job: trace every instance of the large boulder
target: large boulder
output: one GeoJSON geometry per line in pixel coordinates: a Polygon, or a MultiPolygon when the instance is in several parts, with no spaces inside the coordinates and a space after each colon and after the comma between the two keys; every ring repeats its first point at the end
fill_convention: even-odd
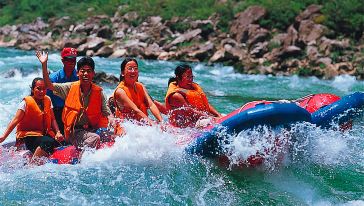
{"type": "Polygon", "coordinates": [[[303,12],[298,15],[295,19],[297,22],[300,22],[304,20],[311,19],[312,21],[312,16],[314,16],[316,14],[320,13],[320,11],[322,7],[323,6],[317,5],[313,5],[315,4],[308,6],[303,12]]]}
{"type": "Polygon", "coordinates": [[[86,42],[78,47],[77,49],[80,55],[84,55],[88,49],[89,50],[96,51],[102,47],[105,43],[105,39],[104,39],[97,37],[91,38],[93,37],[89,37],[86,42]]]}
{"type": "Polygon", "coordinates": [[[299,41],[300,41],[306,44],[312,41],[316,41],[326,34],[328,31],[327,27],[320,24],[317,24],[310,20],[303,20],[300,24],[298,32],[299,36],[299,41]]]}
{"type": "Polygon", "coordinates": [[[266,41],[269,36],[269,32],[268,30],[263,28],[258,25],[254,24],[250,24],[248,27],[248,34],[247,45],[249,48],[255,44],[259,42],[263,42],[266,41]]]}
{"type": "Polygon", "coordinates": [[[287,30],[287,34],[284,40],[283,41],[283,47],[287,47],[293,45],[295,45],[298,39],[298,33],[296,29],[295,29],[293,25],[291,25],[287,30]]]}
{"type": "Polygon", "coordinates": [[[200,29],[196,29],[191,31],[190,31],[183,34],[174,39],[173,41],[166,46],[166,49],[172,48],[171,47],[184,42],[189,41],[201,33],[203,31],[200,29]]]}
{"type": "Polygon", "coordinates": [[[110,27],[105,25],[106,26],[101,27],[97,32],[97,37],[103,38],[106,39],[111,39],[113,34],[113,32],[110,27]]]}
{"type": "Polygon", "coordinates": [[[112,53],[110,57],[117,58],[123,57],[126,56],[127,52],[127,50],[125,49],[120,48],[113,51],[115,52],[112,53]]]}
{"type": "Polygon", "coordinates": [[[99,84],[105,84],[105,83],[109,85],[117,85],[119,83],[119,79],[113,75],[106,74],[105,72],[96,72],[96,73],[93,79],[93,82],[99,84]]]}
{"type": "Polygon", "coordinates": [[[106,45],[102,47],[94,54],[95,56],[106,57],[110,56],[114,52],[113,48],[107,45],[106,45]]]}
{"type": "Polygon", "coordinates": [[[342,50],[346,49],[350,47],[350,40],[348,39],[344,39],[340,41],[339,40],[335,40],[329,39],[325,37],[323,37],[320,39],[319,46],[319,50],[326,55],[330,55],[331,52],[337,50],[342,50]]]}
{"type": "Polygon", "coordinates": [[[145,48],[144,53],[144,57],[148,59],[154,59],[158,58],[158,57],[163,51],[163,49],[156,43],[152,43],[154,44],[150,44],[145,48]]]}
{"type": "Polygon", "coordinates": [[[211,57],[214,51],[214,44],[208,41],[209,42],[203,43],[205,44],[198,45],[197,49],[188,53],[188,56],[200,60],[198,61],[203,61],[207,59],[209,57],[211,57]]]}
{"type": "Polygon", "coordinates": [[[235,15],[235,19],[232,23],[230,29],[230,34],[233,35],[238,42],[241,42],[245,32],[247,31],[249,25],[257,22],[266,15],[267,12],[265,8],[258,6],[251,6],[244,11],[239,13],[235,15]]]}

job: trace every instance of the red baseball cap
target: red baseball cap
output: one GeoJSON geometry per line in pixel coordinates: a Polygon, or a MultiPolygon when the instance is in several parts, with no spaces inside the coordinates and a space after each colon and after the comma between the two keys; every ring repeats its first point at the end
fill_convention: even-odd
{"type": "Polygon", "coordinates": [[[68,47],[66,47],[62,50],[61,55],[62,59],[65,58],[76,58],[77,56],[77,49],[68,47]]]}

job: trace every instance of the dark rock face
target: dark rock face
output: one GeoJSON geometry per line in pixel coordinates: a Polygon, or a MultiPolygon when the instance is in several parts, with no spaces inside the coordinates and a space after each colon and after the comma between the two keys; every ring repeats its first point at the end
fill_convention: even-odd
{"type": "Polygon", "coordinates": [[[104,72],[96,72],[95,76],[94,77],[93,82],[99,84],[106,84],[104,83],[111,85],[115,85],[115,86],[119,83],[119,79],[116,77],[112,75],[107,74],[104,72]]]}

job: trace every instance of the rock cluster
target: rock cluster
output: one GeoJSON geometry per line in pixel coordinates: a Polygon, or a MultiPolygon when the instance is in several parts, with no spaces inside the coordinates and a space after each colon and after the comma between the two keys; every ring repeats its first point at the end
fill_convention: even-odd
{"type": "Polygon", "coordinates": [[[66,46],[76,47],[81,55],[108,57],[116,58],[130,56],[147,59],[192,61],[196,62],[221,63],[234,66],[238,71],[249,74],[298,75],[309,76],[313,75],[322,78],[331,78],[338,75],[345,74],[353,75],[360,79],[364,79],[364,32],[362,39],[356,42],[346,38],[336,39],[331,39],[333,32],[321,23],[322,16],[320,5],[312,5],[297,16],[291,26],[284,32],[266,29],[259,25],[259,21],[267,15],[267,11],[263,7],[253,6],[237,14],[231,23],[229,32],[224,32],[218,29],[219,16],[213,15],[205,20],[194,20],[175,17],[169,20],[164,20],[158,16],[152,16],[139,23],[138,13],[132,12],[122,15],[118,12],[112,17],[102,15],[90,17],[83,22],[77,24],[68,17],[50,19],[46,22],[39,18],[32,23],[18,25],[0,27],[0,47],[15,47],[23,50],[42,49],[59,50],[66,46]]]}

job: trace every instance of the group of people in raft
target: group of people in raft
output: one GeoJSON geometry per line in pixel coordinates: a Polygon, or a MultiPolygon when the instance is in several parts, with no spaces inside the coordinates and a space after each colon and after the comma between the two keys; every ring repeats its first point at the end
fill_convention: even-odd
{"type": "Polygon", "coordinates": [[[170,124],[179,128],[194,127],[199,120],[219,118],[221,114],[209,103],[205,94],[200,86],[193,82],[193,73],[191,67],[185,64],[177,66],[175,70],[175,77],[170,78],[164,104],[152,99],[144,85],[138,81],[139,73],[137,60],[130,58],[125,58],[120,67],[120,81],[111,98],[107,99],[101,87],[92,82],[95,75],[95,63],[91,57],[83,57],[76,63],[77,49],[66,47],[60,52],[64,68],[49,75],[47,65],[48,53],[43,51],[36,51],[36,55],[42,66],[43,78],[35,78],[32,82],[30,95],[23,98],[15,115],[8,125],[4,133],[0,137],[0,143],[4,141],[16,126],[16,145],[25,144],[25,147],[33,153],[30,163],[38,163],[40,157],[48,157],[58,146],[70,144],[82,149],[83,147],[98,148],[101,139],[99,130],[112,125],[116,135],[121,135],[123,131],[117,122],[121,120],[132,120],[148,124],[153,124],[162,122],[161,112],[168,115],[170,124]],[[155,121],[148,117],[148,108],[155,117],[155,121]]]}

